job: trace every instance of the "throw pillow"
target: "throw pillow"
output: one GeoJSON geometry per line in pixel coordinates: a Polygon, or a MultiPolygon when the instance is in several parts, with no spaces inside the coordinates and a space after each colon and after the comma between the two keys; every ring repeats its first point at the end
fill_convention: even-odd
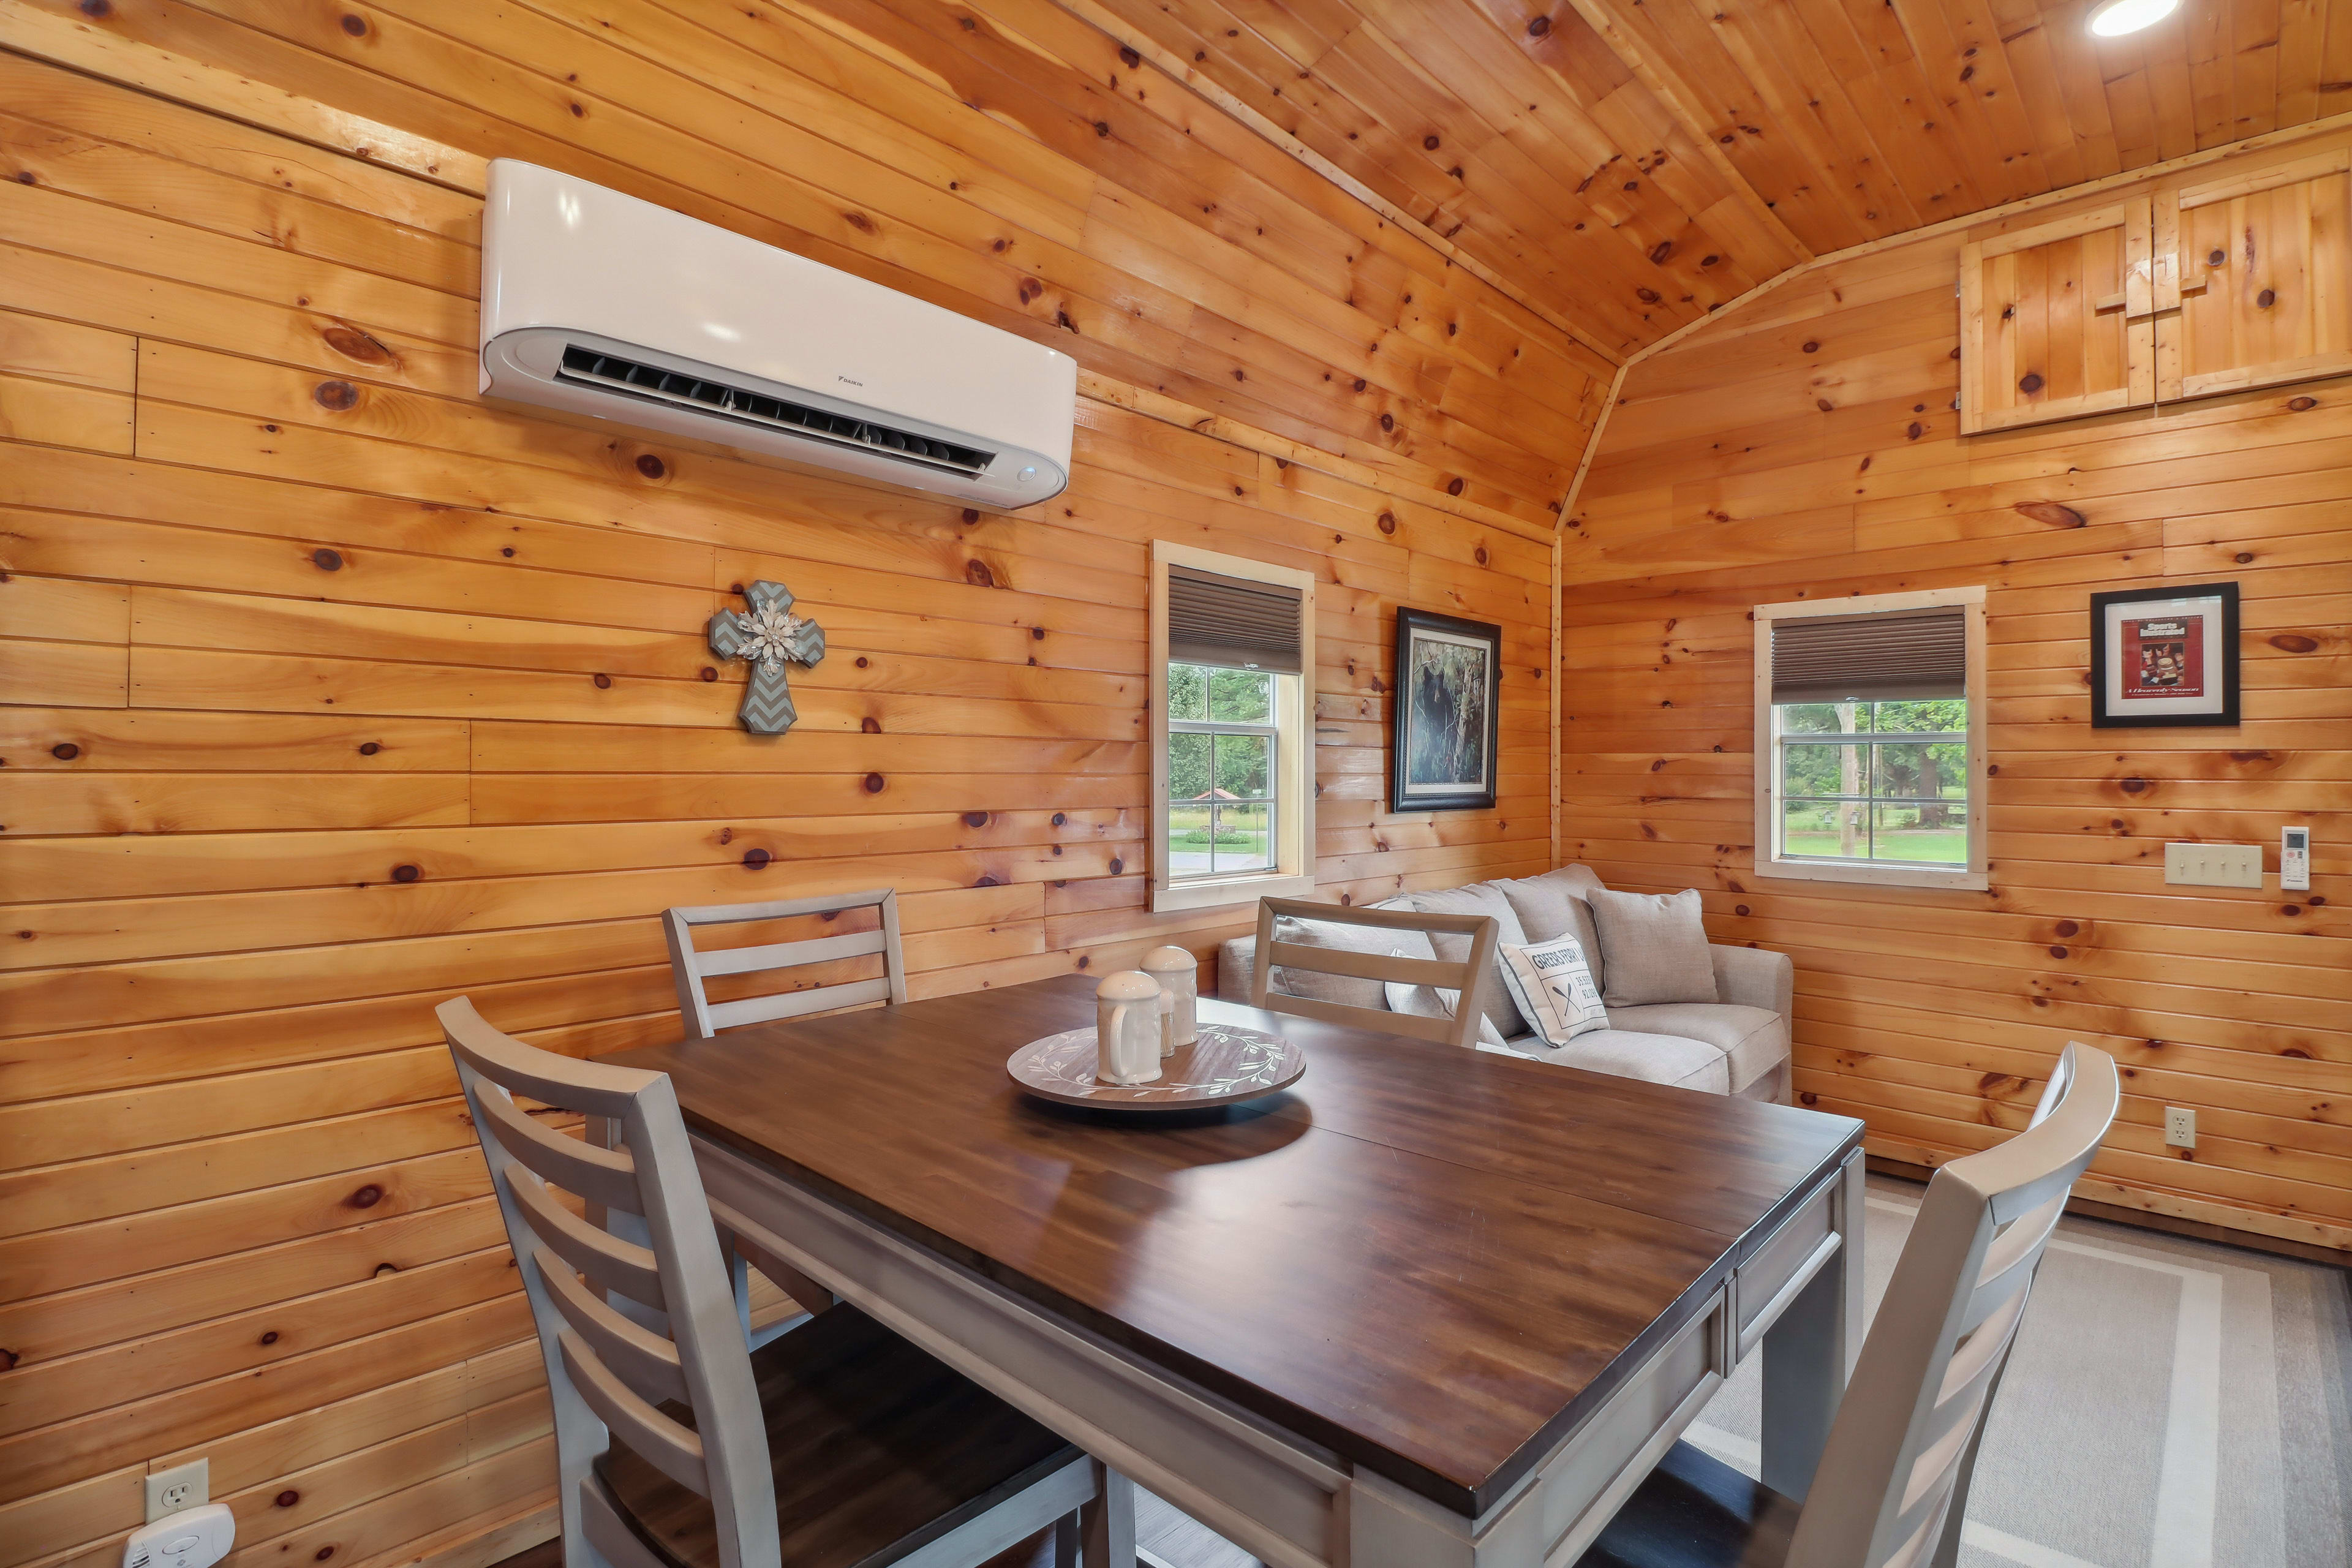
{"type": "Polygon", "coordinates": [[[1611,1008],[1674,1002],[1717,1002],[1717,994],[1707,939],[1702,924],[1702,900],[1695,889],[1672,895],[1642,895],[1597,888],[1587,894],[1605,962],[1604,1001],[1611,1008]]]}
{"type": "Polygon", "coordinates": [[[1592,982],[1581,944],[1571,935],[1549,942],[1504,949],[1505,976],[1517,1005],[1534,1026],[1534,1032],[1549,1046],[1564,1046],[1579,1035],[1610,1027],[1601,993],[1592,982]]]}
{"type": "MultiPolygon", "coordinates": [[[[1523,945],[1528,940],[1511,906],[1502,892],[1492,883],[1478,883],[1453,889],[1409,894],[1410,907],[1419,912],[1493,916],[1498,922],[1496,958],[1473,987],[1472,994],[1482,1014],[1494,1024],[1506,1039],[1526,1033],[1528,1026],[1511,1000],[1502,976],[1500,944],[1523,945]]],[[[1474,938],[1466,934],[1435,933],[1430,937],[1437,958],[1458,963],[1468,956],[1474,938]]]]}
{"type": "Polygon", "coordinates": [[[1597,990],[1606,991],[1605,967],[1586,893],[1603,885],[1590,869],[1580,865],[1570,865],[1533,877],[1495,881],[1517,916],[1526,941],[1530,943],[1548,942],[1565,935],[1578,938],[1597,990]]]}
{"type": "MultiPolygon", "coordinates": [[[[1384,983],[1385,997],[1390,1011],[1418,1016],[1454,1019],[1457,1015],[1459,991],[1395,981],[1384,983]]],[[[1480,1043],[1501,1048],[1505,1043],[1492,1020],[1482,1016],[1477,1032],[1480,1043]]],[[[1430,956],[1426,937],[1422,937],[1423,952],[1412,953],[1401,947],[1391,952],[1391,957],[1430,956]]]]}

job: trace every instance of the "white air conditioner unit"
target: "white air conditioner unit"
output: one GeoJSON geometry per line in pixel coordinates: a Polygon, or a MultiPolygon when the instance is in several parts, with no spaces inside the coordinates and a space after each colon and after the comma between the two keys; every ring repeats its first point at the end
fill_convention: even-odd
{"type": "Polygon", "coordinates": [[[1071,356],[784,250],[554,171],[504,158],[490,163],[484,227],[480,343],[483,394],[816,464],[1006,510],[1044,500],[1068,484],[1077,367],[1071,356]]]}

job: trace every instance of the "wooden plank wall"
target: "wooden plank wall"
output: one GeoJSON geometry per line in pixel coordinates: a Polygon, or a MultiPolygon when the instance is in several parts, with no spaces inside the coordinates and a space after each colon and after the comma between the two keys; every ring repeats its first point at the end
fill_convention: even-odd
{"type": "Polygon", "coordinates": [[[1927,1164],[1982,1146],[2023,1123],[2057,1050],[2071,1037],[2103,1046],[2124,1062],[2127,1100],[2084,1195],[2308,1242],[2352,1247],[2352,381],[2332,380],[1963,439],[1956,430],[1958,231],[1816,268],[1631,368],[1565,531],[1562,648],[1563,853],[1629,888],[1701,887],[1715,938],[1780,949],[1797,960],[1796,1085],[1803,1101],[1867,1118],[1874,1152],[1927,1164]],[[1753,868],[1752,605],[1969,584],[1989,587],[1990,892],[1970,893],[1757,879],[1753,868]],[[2242,584],[2244,724],[2235,730],[2093,731],[2089,728],[2087,598],[2098,590],[2218,580],[2242,584]],[[2167,887],[2163,844],[2190,837],[2266,845],[2265,890],[2167,887]],[[2311,824],[2316,847],[2311,895],[2276,890],[2280,826],[2311,824]],[[2163,1106],[2195,1107],[2200,1141],[2193,1155],[2162,1144],[2163,1106]]]}
{"type": "Polygon", "coordinates": [[[484,1563],[551,1531],[545,1404],[510,1264],[429,1008],[456,992],[541,1046],[589,1054],[675,1032],[659,909],[887,883],[899,889],[919,995],[1126,963],[1163,940],[1207,953],[1245,910],[1154,919],[1143,910],[1145,559],[1157,537],[1309,567],[1320,575],[1320,874],[1334,897],[1531,872],[1549,865],[1553,514],[1608,371],[1555,331],[1040,0],[491,7],[463,1],[30,6],[9,0],[7,22],[99,16],[89,37],[205,64],[482,155],[547,161],[1069,348],[1086,370],[1075,486],[1050,506],[1003,516],[482,406],[473,391],[478,200],[461,190],[0,52],[0,897],[8,903],[0,1033],[0,1564],[108,1564],[140,1516],[142,1471],[200,1453],[240,1521],[236,1563],[484,1563]],[[1434,819],[1382,813],[1388,638],[1403,602],[1507,624],[1501,809],[1434,819]],[[714,674],[701,627],[740,582],[783,580],[830,635],[824,664],[794,677],[801,724],[779,742],[737,729],[740,670],[714,674]]]}

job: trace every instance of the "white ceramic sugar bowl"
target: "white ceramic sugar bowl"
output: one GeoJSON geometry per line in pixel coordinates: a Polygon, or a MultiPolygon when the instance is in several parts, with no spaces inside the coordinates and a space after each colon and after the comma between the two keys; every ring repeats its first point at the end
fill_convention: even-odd
{"type": "Polygon", "coordinates": [[[1189,951],[1171,945],[1153,949],[1141,959],[1142,970],[1160,985],[1160,1006],[1166,1028],[1161,1053],[1163,1057],[1171,1055],[1177,1047],[1192,1044],[1197,1038],[1197,961],[1189,951]]]}
{"type": "Polygon", "coordinates": [[[1136,970],[1108,974],[1097,986],[1097,1082],[1125,1086],[1154,1082],[1160,1077],[1160,1044],[1164,1030],[1160,1005],[1160,984],[1149,974],[1136,970]]]}

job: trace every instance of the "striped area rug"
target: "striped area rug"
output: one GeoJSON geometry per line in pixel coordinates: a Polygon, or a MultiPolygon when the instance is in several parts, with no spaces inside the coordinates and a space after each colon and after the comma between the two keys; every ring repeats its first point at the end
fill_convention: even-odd
{"type": "MultiPolygon", "coordinates": [[[[2352,1563],[2352,1272],[2070,1215],[2053,1239],[1983,1442],[1963,1538],[1961,1568],[2345,1568],[2352,1563]]],[[[1761,1363],[1751,1357],[1686,1434],[1686,1439],[1752,1476],[1757,1468],[1761,1363]]],[[[1255,1560],[1155,1498],[1139,1502],[1139,1532],[1148,1568],[1249,1568],[1255,1560]]],[[[1874,1311],[1916,1211],[1920,1186],[1874,1175],[1869,1181],[1865,1265],[1868,1306],[1874,1311]]]]}

